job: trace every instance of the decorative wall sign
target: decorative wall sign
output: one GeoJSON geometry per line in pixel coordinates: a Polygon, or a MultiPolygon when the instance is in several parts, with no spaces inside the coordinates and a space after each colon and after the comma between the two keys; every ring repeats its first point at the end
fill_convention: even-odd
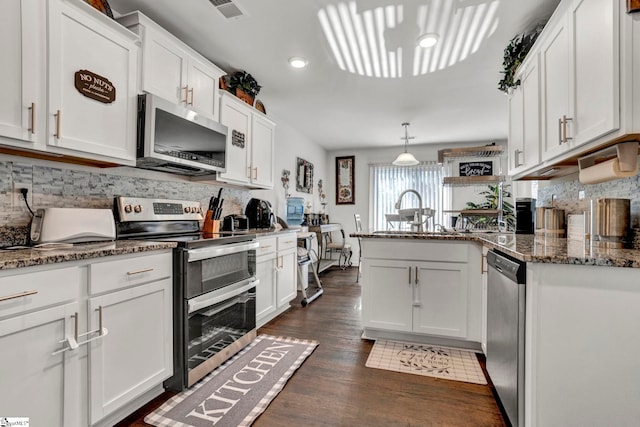
{"type": "Polygon", "coordinates": [[[311,194],[313,191],[313,164],[301,158],[297,158],[297,174],[296,191],[303,192],[311,194]]]}
{"type": "Polygon", "coordinates": [[[630,13],[640,12],[640,0],[627,0],[627,12],[630,13]]]}
{"type": "Polygon", "coordinates": [[[459,163],[459,176],[489,176],[493,175],[493,161],[477,161],[475,162],[463,162],[459,163]]]}
{"type": "Polygon", "coordinates": [[[244,149],[245,145],[245,134],[240,132],[236,130],[232,130],[232,145],[236,146],[240,148],[244,149]]]}
{"type": "Polygon", "coordinates": [[[336,205],[347,204],[355,204],[355,182],[354,178],[355,162],[355,156],[346,156],[342,157],[336,157],[336,205]]]}
{"type": "Polygon", "coordinates": [[[75,87],[82,95],[103,103],[113,103],[116,99],[116,87],[106,78],[87,70],[80,70],[75,73],[75,87]]]}

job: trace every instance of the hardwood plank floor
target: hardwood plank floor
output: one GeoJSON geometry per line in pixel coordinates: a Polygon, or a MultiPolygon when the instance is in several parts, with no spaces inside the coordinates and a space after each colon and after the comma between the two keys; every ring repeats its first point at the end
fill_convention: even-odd
{"type": "MultiPolygon", "coordinates": [[[[506,426],[505,421],[495,400],[490,386],[486,386],[367,368],[365,363],[374,341],[361,340],[360,303],[360,284],[356,282],[356,269],[347,270],[331,269],[321,276],[325,293],[304,309],[297,301],[292,308],[260,329],[258,333],[287,336],[318,341],[319,346],[295,373],[283,389],[260,417],[254,423],[254,427],[288,426],[506,426]]],[[[143,422],[144,416],[163,403],[172,393],[165,393],[120,423],[118,427],[148,425],[143,422]]],[[[479,358],[484,370],[484,358],[479,358]]]]}

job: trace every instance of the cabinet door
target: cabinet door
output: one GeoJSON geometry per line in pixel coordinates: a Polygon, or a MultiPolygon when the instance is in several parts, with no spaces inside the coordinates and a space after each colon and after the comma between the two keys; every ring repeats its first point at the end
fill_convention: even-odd
{"type": "Polygon", "coordinates": [[[460,338],[467,338],[467,305],[468,281],[466,264],[458,263],[430,263],[424,262],[417,264],[417,281],[413,297],[413,331],[426,334],[460,338]]]}
{"type": "Polygon", "coordinates": [[[411,306],[413,294],[413,270],[412,265],[405,261],[397,261],[374,259],[363,259],[362,294],[362,318],[364,327],[387,330],[412,332],[412,313],[411,306]]]}
{"type": "Polygon", "coordinates": [[[522,134],[523,140],[523,152],[519,160],[524,169],[534,166],[539,163],[540,157],[540,101],[539,103],[540,93],[538,55],[534,58],[523,73],[521,79],[523,126],[522,134]]]}
{"type": "Polygon", "coordinates": [[[523,95],[522,86],[513,91],[509,99],[509,136],[508,143],[509,151],[508,155],[509,159],[509,174],[512,175],[520,170],[523,165],[524,155],[524,147],[523,134],[524,128],[523,105],[523,95]]]}
{"type": "Polygon", "coordinates": [[[173,374],[172,327],[172,280],[168,278],[158,281],[89,299],[88,309],[89,327],[92,331],[100,329],[100,310],[102,314],[102,326],[108,330],[108,335],[89,343],[90,381],[90,421],[94,423],[160,383],[173,374]]]}
{"type": "Polygon", "coordinates": [[[79,303],[71,303],[18,316],[0,321],[0,357],[2,393],[0,400],[0,415],[5,416],[28,417],[32,425],[47,426],[87,426],[87,421],[82,419],[83,409],[86,405],[86,388],[82,373],[82,347],[53,355],[55,351],[65,348],[65,344],[59,342],[74,335],[74,323],[73,316],[78,314],[79,303]]]}
{"type": "Polygon", "coordinates": [[[188,90],[187,107],[192,109],[209,118],[218,121],[218,114],[216,106],[217,102],[216,96],[218,89],[218,85],[219,79],[224,73],[216,67],[191,57],[188,66],[188,90]]]}
{"type": "Polygon", "coordinates": [[[136,77],[138,48],[135,35],[124,28],[117,30],[113,22],[86,4],[79,3],[75,6],[61,0],[48,1],[49,9],[48,47],[49,51],[49,125],[47,142],[53,151],[76,155],[81,157],[130,165],[135,165],[135,122],[137,107],[136,77]],[[115,89],[115,101],[106,103],[84,96],[75,86],[75,73],[82,70],[87,70],[109,81],[115,89]]]}
{"type": "Polygon", "coordinates": [[[250,124],[251,126],[251,113],[248,107],[241,105],[240,101],[236,101],[224,95],[221,100],[220,122],[228,127],[227,146],[227,162],[226,167],[227,171],[219,175],[221,180],[239,183],[249,183],[249,167],[251,143],[250,124]]]}
{"type": "Polygon", "coordinates": [[[3,57],[3,64],[0,69],[0,135],[16,140],[3,140],[2,144],[13,145],[33,149],[43,149],[44,144],[46,108],[45,101],[45,39],[46,19],[45,8],[41,7],[38,0],[3,0],[0,4],[0,26],[3,30],[0,39],[0,51],[3,57]]]}
{"type": "Polygon", "coordinates": [[[575,93],[572,106],[574,127],[572,146],[578,146],[619,128],[619,83],[620,72],[619,51],[619,1],[578,0],[570,11],[573,33],[572,42],[575,44],[572,48],[574,64],[572,76],[575,93]]]}
{"type": "MultiPolygon", "coordinates": [[[[542,160],[547,160],[563,152],[568,148],[567,143],[562,142],[562,128],[560,121],[563,116],[572,117],[569,109],[572,90],[569,78],[570,73],[569,69],[570,65],[569,37],[566,18],[557,24],[541,48],[541,67],[543,111],[542,160]]],[[[568,126],[568,137],[572,126],[571,121],[568,126]]]]}
{"type": "Polygon", "coordinates": [[[252,183],[264,188],[273,188],[274,182],[274,172],[273,167],[275,143],[275,125],[271,122],[260,116],[254,113],[252,123],[252,160],[251,165],[252,183]]]}
{"type": "Polygon", "coordinates": [[[266,317],[276,310],[276,291],[275,286],[276,282],[275,253],[274,255],[261,258],[256,262],[256,276],[259,281],[256,290],[256,312],[257,326],[260,327],[269,319],[266,317]]]}
{"type": "Polygon", "coordinates": [[[186,105],[187,101],[187,72],[188,66],[187,53],[171,39],[153,28],[145,26],[143,41],[143,57],[142,90],[152,93],[177,104],[186,105]]]}
{"type": "Polygon", "coordinates": [[[279,265],[277,273],[277,285],[276,289],[277,301],[277,305],[279,308],[289,304],[297,295],[297,276],[296,272],[297,264],[297,257],[296,252],[285,252],[283,253],[279,253],[278,258],[279,265]]]}

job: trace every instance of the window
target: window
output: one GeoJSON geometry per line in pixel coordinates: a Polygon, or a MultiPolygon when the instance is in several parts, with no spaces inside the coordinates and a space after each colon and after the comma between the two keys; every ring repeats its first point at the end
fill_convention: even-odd
{"type": "MultiPolygon", "coordinates": [[[[433,228],[435,218],[439,218],[442,212],[442,167],[435,162],[424,162],[414,166],[395,166],[388,164],[376,164],[370,166],[371,181],[372,221],[373,230],[386,230],[390,227],[384,214],[397,214],[395,204],[402,192],[408,189],[416,190],[421,195],[423,208],[430,208],[436,211],[433,218],[426,223],[433,228]]],[[[407,208],[418,207],[419,203],[416,195],[408,192],[403,198],[401,208],[407,208]]],[[[393,227],[397,227],[398,223],[392,223],[393,227]]]]}

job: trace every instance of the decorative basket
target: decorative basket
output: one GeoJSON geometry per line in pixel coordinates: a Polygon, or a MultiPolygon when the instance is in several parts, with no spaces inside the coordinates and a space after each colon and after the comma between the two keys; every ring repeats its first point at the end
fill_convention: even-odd
{"type": "Polygon", "coordinates": [[[254,97],[253,97],[239,88],[235,88],[235,95],[240,99],[246,103],[252,106],[253,106],[254,102],[254,97]]]}

